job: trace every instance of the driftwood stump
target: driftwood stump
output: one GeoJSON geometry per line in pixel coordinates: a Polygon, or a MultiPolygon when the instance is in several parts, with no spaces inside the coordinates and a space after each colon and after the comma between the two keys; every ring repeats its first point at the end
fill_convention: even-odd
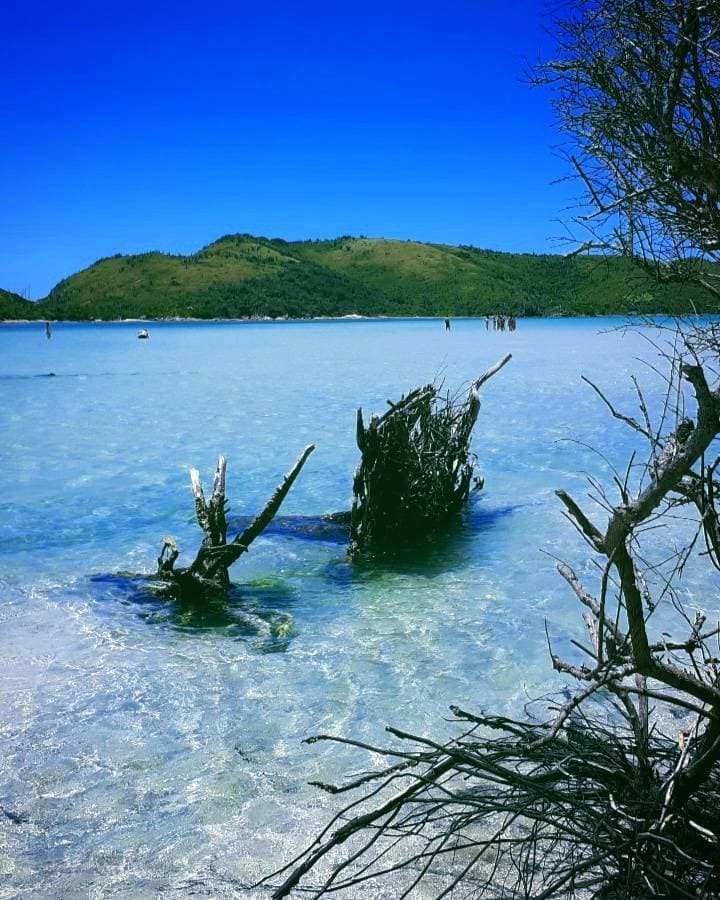
{"type": "Polygon", "coordinates": [[[194,560],[188,567],[174,568],[180,552],[173,539],[166,537],[163,542],[158,560],[157,577],[174,592],[187,596],[200,596],[210,593],[226,592],[230,586],[229,568],[249,547],[273,519],[289,490],[313,449],[315,445],[308,445],[269,499],[263,509],[243,531],[228,542],[227,537],[227,501],[225,497],[226,460],[224,456],[219,457],[209,501],[205,498],[198,470],[190,469],[190,477],[197,521],[204,535],[201,545],[194,560]]]}
{"type": "Polygon", "coordinates": [[[415,389],[395,403],[388,401],[390,408],[381,416],[373,415],[366,427],[363,420],[362,409],[358,409],[356,438],[361,458],[354,477],[350,530],[350,551],[354,556],[364,551],[381,551],[409,543],[431,532],[460,510],[469,495],[476,459],[469,449],[471,434],[480,409],[479,388],[509,361],[512,354],[508,354],[473,382],[467,395],[461,400],[441,395],[439,385],[431,384],[415,389]]]}

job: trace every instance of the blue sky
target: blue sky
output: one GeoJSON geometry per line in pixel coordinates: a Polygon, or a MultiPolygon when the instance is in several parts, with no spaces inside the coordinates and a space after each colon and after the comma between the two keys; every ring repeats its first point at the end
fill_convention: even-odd
{"type": "Polygon", "coordinates": [[[524,61],[549,50],[541,0],[454,2],[355,2],[155,4],[46,4],[6,0],[2,19],[3,49],[0,59],[0,286],[33,298],[42,297],[60,279],[106,255],[144,251],[191,252],[225,233],[244,232],[295,239],[355,234],[475,245],[503,250],[539,252],[557,249],[552,241],[574,189],[552,181],[565,174],[547,94],[529,88],[523,79],[524,61]]]}

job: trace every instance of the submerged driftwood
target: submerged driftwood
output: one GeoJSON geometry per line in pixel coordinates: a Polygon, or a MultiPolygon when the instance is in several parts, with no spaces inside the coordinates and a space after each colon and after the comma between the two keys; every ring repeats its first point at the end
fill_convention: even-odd
{"type": "Polygon", "coordinates": [[[361,409],[358,410],[356,440],[362,456],[354,477],[350,530],[350,552],[354,555],[366,550],[381,551],[421,537],[431,532],[459,510],[469,495],[476,459],[469,449],[471,434],[480,409],[479,388],[511,359],[511,354],[507,354],[472,383],[468,395],[461,400],[440,393],[441,387],[434,384],[415,389],[395,403],[388,402],[391,408],[381,416],[373,415],[366,427],[361,409]]]}
{"type": "Polygon", "coordinates": [[[201,545],[193,562],[188,567],[174,568],[180,552],[173,539],[164,538],[158,561],[157,577],[174,591],[186,596],[228,591],[230,584],[229,568],[249,547],[268,525],[275,515],[296,478],[314,448],[312,444],[306,447],[291,469],[284,477],[262,510],[243,531],[228,542],[227,503],[225,491],[226,458],[219,456],[210,499],[206,501],[197,469],[190,469],[190,476],[197,521],[204,535],[201,545]]]}

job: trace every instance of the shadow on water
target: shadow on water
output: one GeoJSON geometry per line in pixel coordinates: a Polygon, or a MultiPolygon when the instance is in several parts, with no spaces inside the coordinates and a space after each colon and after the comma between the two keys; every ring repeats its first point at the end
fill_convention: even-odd
{"type": "MultiPolygon", "coordinates": [[[[279,536],[296,538],[301,540],[339,545],[347,545],[349,538],[349,513],[337,513],[321,516],[276,515],[264,531],[265,536],[279,536]]],[[[242,531],[251,523],[253,516],[236,516],[229,520],[230,530],[242,531]]]]}
{"type": "Polygon", "coordinates": [[[497,525],[517,511],[524,508],[529,504],[519,504],[489,508],[476,501],[471,500],[470,504],[438,531],[411,545],[395,547],[382,552],[365,555],[351,562],[348,557],[334,559],[324,569],[325,576],[336,583],[348,584],[380,577],[387,573],[432,577],[464,566],[470,556],[478,558],[478,539],[482,548],[483,533],[493,530],[497,525]]]}
{"type": "Polygon", "coordinates": [[[128,573],[94,575],[90,579],[93,598],[99,605],[110,604],[114,613],[118,605],[133,611],[138,618],[149,625],[165,627],[184,633],[214,632],[235,640],[247,642],[256,650],[263,653],[280,652],[287,648],[294,635],[293,617],[284,608],[292,605],[295,592],[289,585],[274,579],[261,579],[240,585],[233,585],[224,597],[209,597],[194,601],[170,596],[164,585],[151,576],[128,573]]]}
{"type": "MultiPolygon", "coordinates": [[[[374,567],[397,567],[420,572],[428,568],[441,570],[455,566],[462,560],[470,542],[476,538],[478,533],[491,529],[501,521],[528,504],[517,504],[489,509],[480,502],[471,500],[467,507],[435,533],[429,535],[419,543],[393,548],[385,552],[374,554],[355,564],[362,568],[367,565],[374,567]]],[[[265,535],[287,537],[308,541],[331,544],[346,548],[349,542],[349,511],[318,516],[280,515],[275,517],[265,530],[265,535]]],[[[252,517],[238,516],[229,521],[231,528],[241,531],[252,521],[252,517]]]]}
{"type": "MultiPolygon", "coordinates": [[[[195,599],[173,596],[166,585],[152,576],[128,573],[94,575],[90,580],[93,599],[112,616],[119,608],[130,609],[142,622],[186,633],[212,632],[250,644],[258,653],[283,652],[295,636],[293,618],[289,611],[297,597],[297,591],[289,582],[273,577],[232,585],[226,594],[195,599]]],[[[382,578],[389,573],[430,577],[464,566],[469,557],[478,558],[478,540],[482,548],[483,534],[527,504],[490,508],[472,501],[466,509],[440,531],[413,545],[351,561],[345,552],[348,541],[347,514],[328,516],[277,516],[266,530],[266,534],[329,544],[342,550],[317,571],[318,576],[338,588],[382,578]]],[[[238,529],[245,527],[250,518],[235,517],[231,524],[238,529]]]]}

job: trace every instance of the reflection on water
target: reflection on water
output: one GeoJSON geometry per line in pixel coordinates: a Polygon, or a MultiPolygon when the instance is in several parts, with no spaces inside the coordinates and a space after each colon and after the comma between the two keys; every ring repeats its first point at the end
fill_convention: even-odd
{"type": "MultiPolygon", "coordinates": [[[[570,654],[584,630],[574,599],[554,570],[553,556],[568,560],[588,579],[594,571],[585,546],[563,519],[553,490],[562,488],[583,499],[586,472],[610,481],[609,466],[583,445],[599,445],[612,464],[623,466],[636,444],[579,379],[590,374],[621,409],[632,409],[634,357],[645,350],[639,335],[597,334],[609,324],[592,320],[522,322],[515,333],[486,332],[483,323],[455,320],[449,333],[436,321],[271,324],[152,324],[152,342],[137,341],[135,325],[55,325],[51,342],[34,326],[0,327],[0,626],[3,636],[0,679],[0,896],[230,897],[291,857],[326,821],[336,801],[308,786],[309,781],[336,782],[375,763],[351,748],[301,742],[312,733],[336,733],[367,742],[386,742],[385,724],[444,739],[448,705],[521,714],[526,701],[558,684],[547,661],[545,622],[558,651],[570,654]],[[348,507],[357,451],[354,437],[357,406],[372,411],[440,371],[450,389],[476,375],[510,349],[514,359],[486,388],[474,442],[485,487],[446,532],[388,558],[348,562],[346,527],[322,516],[348,507]],[[162,537],[173,536],[187,565],[202,538],[194,518],[187,471],[195,465],[210,479],[219,453],[227,455],[231,528],[241,528],[263,504],[305,444],[317,446],[275,521],[231,570],[235,585],[225,600],[183,604],[154,589],[152,576],[162,537]]],[[[690,563],[681,583],[691,603],[704,604],[716,593],[690,563]]],[[[651,408],[656,397],[651,379],[646,395],[651,408]]]]}

